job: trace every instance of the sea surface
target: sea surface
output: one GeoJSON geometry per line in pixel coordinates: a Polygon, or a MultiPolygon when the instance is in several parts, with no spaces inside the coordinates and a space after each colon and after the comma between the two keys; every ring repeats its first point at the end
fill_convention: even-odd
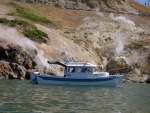
{"type": "Polygon", "coordinates": [[[121,83],[118,87],[110,87],[88,86],[50,86],[34,84],[29,83],[29,81],[11,80],[0,80],[0,113],[35,113],[150,113],[150,84],[125,83],[121,83]]]}

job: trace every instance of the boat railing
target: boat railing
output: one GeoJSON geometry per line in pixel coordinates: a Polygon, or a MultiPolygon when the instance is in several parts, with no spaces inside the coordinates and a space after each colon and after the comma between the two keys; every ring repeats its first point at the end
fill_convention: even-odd
{"type": "Polygon", "coordinates": [[[127,75],[128,73],[128,68],[117,68],[115,69],[110,69],[109,72],[108,70],[109,74],[114,75],[120,74],[127,75]],[[123,71],[126,69],[126,73],[123,71]]]}

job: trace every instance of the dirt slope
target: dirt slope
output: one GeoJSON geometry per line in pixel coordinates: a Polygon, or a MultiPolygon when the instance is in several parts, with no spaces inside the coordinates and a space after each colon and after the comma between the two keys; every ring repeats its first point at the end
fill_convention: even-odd
{"type": "MultiPolygon", "coordinates": [[[[107,4],[107,7],[104,7],[103,12],[96,8],[95,11],[77,10],[72,9],[74,8],[66,9],[67,8],[50,7],[49,5],[42,3],[43,4],[36,3],[38,4],[30,4],[22,2],[15,2],[15,3],[29,11],[33,13],[47,18],[51,20],[60,22],[63,28],[59,29],[55,29],[50,26],[44,24],[40,25],[39,23],[29,20],[30,19],[21,18],[17,16],[12,16],[4,15],[11,11],[15,11],[15,8],[11,7],[12,6],[6,5],[9,1],[1,2],[1,7],[7,8],[7,11],[1,10],[0,17],[5,17],[11,19],[16,18],[25,20],[32,23],[37,26],[37,28],[47,33],[50,40],[45,44],[44,43],[40,44],[34,42],[38,49],[44,50],[44,56],[49,59],[61,59],[60,54],[63,51],[67,51],[70,55],[69,57],[74,61],[86,61],[100,65],[101,65],[101,70],[106,70],[106,68],[110,69],[111,68],[126,67],[130,67],[130,71],[133,71],[129,79],[130,80],[138,82],[141,81],[145,81],[145,79],[150,73],[149,63],[150,47],[149,43],[150,33],[150,20],[149,16],[134,14],[128,14],[128,10],[132,9],[139,12],[137,9],[133,8],[132,4],[138,7],[138,4],[133,1],[127,2],[127,0],[117,1],[119,0],[114,0],[113,4],[110,7],[109,0],[102,0],[99,7],[103,7],[103,3],[107,4]],[[127,3],[123,11],[122,7],[124,3],[127,3]],[[118,8],[117,4],[121,4],[118,8]]],[[[97,0],[92,1],[88,0],[87,3],[98,3],[97,0]]],[[[144,11],[146,8],[142,5],[140,11],[144,11]]],[[[78,4],[86,2],[81,0],[78,4]]]]}

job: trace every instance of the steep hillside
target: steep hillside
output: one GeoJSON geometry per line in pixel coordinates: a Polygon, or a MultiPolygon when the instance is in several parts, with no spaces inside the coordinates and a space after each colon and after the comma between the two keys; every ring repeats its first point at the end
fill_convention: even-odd
{"type": "MultiPolygon", "coordinates": [[[[149,24],[150,19],[149,16],[136,15],[142,11],[144,12],[145,7],[139,10],[132,6],[137,4],[133,1],[121,0],[77,0],[79,1],[71,0],[65,0],[61,1],[51,0],[43,0],[43,2],[30,0],[26,0],[23,2],[10,2],[11,1],[17,1],[15,0],[2,1],[0,7],[6,8],[8,10],[1,10],[0,14],[0,18],[6,18],[9,20],[2,19],[0,27],[1,28],[0,43],[1,43],[0,52],[4,54],[0,56],[0,60],[3,61],[0,66],[3,67],[4,71],[0,73],[10,74],[8,70],[11,72],[22,70],[21,73],[25,72],[27,77],[29,73],[36,70],[40,71],[41,68],[43,72],[45,72],[47,67],[39,68],[48,65],[46,63],[48,59],[58,59],[62,60],[60,54],[62,51],[66,51],[69,53],[69,57],[74,61],[86,61],[100,65],[100,70],[107,70],[114,68],[127,68],[121,71],[126,72],[130,72],[129,76],[126,79],[126,81],[144,82],[150,74],[150,60],[149,62],[150,54],[150,22],[149,24]],[[45,39],[44,43],[40,41],[33,40],[46,33],[47,38],[43,37],[45,39]],[[25,27],[24,24],[20,23],[20,20],[30,23],[32,27],[25,27]],[[45,33],[36,32],[32,33],[30,32],[31,28],[37,29],[45,33]],[[27,30],[29,34],[24,37],[22,33],[27,30]],[[20,68],[20,66],[26,67],[24,69],[20,68]],[[13,65],[8,65],[11,61],[13,65]],[[29,4],[24,3],[24,2],[33,3],[29,4]],[[20,40],[19,42],[16,40],[20,40]]],[[[61,73],[62,69],[60,68],[57,72],[61,73]]]]}
{"type": "MultiPolygon", "coordinates": [[[[131,6],[128,2],[127,0],[56,0],[58,1],[54,0],[41,0],[43,1],[39,0],[23,0],[24,2],[31,3],[39,3],[49,6],[53,6],[61,8],[73,9],[80,10],[93,10],[95,8],[99,8],[99,10],[109,12],[116,12],[133,13],[138,13],[138,11],[131,7],[131,6]]],[[[21,0],[16,0],[19,1],[23,1],[21,0]]]]}

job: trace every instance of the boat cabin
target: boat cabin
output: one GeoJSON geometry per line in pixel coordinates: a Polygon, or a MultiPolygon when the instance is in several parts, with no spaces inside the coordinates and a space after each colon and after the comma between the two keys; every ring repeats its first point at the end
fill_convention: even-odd
{"type": "Polygon", "coordinates": [[[97,65],[95,65],[85,62],[68,62],[66,65],[65,75],[67,78],[71,78],[69,77],[74,78],[87,78],[88,76],[88,78],[94,74],[95,71],[96,73],[96,69],[97,65]]]}
{"type": "Polygon", "coordinates": [[[108,73],[106,72],[97,72],[96,69],[98,66],[90,63],[84,62],[68,62],[64,64],[58,61],[48,61],[49,64],[57,64],[62,66],[65,67],[65,72],[64,77],[69,78],[96,78],[100,76],[108,76],[108,73]]]}

